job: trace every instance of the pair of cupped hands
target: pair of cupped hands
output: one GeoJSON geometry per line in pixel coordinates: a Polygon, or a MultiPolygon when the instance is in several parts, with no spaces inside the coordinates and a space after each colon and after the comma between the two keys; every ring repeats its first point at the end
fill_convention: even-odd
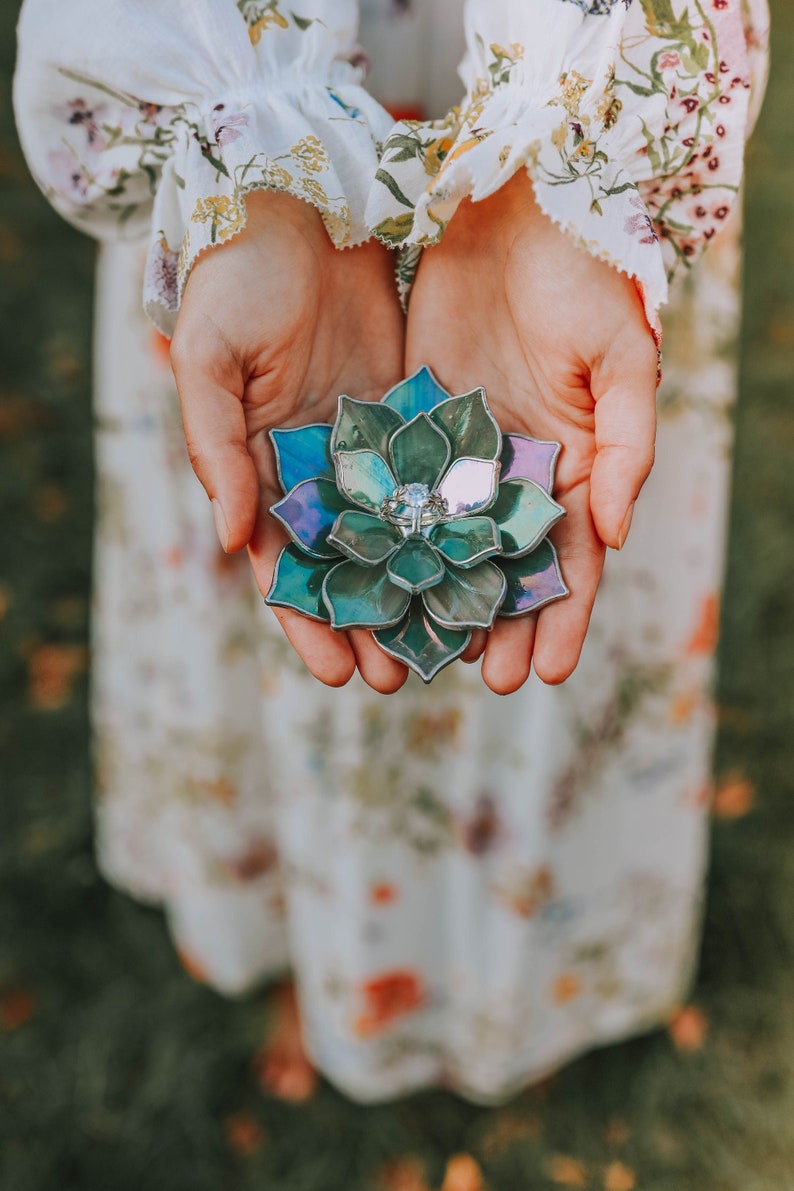
{"type": "MultiPolygon", "coordinates": [[[[404,317],[395,286],[393,255],[376,241],[346,250],[335,249],[315,208],[287,195],[264,191],[248,193],[246,229],[229,243],[200,257],[187,282],[171,350],[191,463],[211,500],[221,544],[228,553],[247,548],[259,590],[266,594],[286,535],[268,509],[281,497],[268,430],[335,420],[339,393],[376,402],[398,381],[426,364],[453,395],[482,386],[501,429],[562,443],[554,493],[569,515],[551,532],[571,595],[523,618],[498,620],[491,631],[476,631],[463,659],[482,660],[482,679],[496,693],[514,692],[534,670],[547,683],[560,683],[572,673],[580,655],[608,547],[621,549],[630,526],[634,502],[654,460],[657,351],[633,280],[583,250],[540,211],[524,172],[483,202],[462,202],[438,245],[424,251],[404,317]]],[[[407,668],[381,651],[368,630],[339,631],[278,607],[272,611],[310,672],[330,686],[344,685],[356,670],[377,692],[392,693],[406,681],[407,668]]]]}

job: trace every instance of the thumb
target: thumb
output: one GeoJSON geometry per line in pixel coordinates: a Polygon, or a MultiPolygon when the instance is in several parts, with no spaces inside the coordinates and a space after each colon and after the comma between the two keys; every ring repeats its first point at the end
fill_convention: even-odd
{"type": "Polygon", "coordinates": [[[598,534],[604,544],[615,549],[622,548],[630,527],[634,504],[654,462],[656,422],[656,389],[657,355],[649,331],[633,329],[615,343],[591,378],[591,390],[595,405],[595,437],[596,453],[591,475],[590,494],[591,513],[598,534]]]}
{"type": "Polygon", "coordinates": [[[243,405],[244,379],[228,345],[210,325],[207,334],[198,336],[193,328],[182,330],[178,326],[171,347],[171,362],[179,395],[188,454],[194,471],[211,500],[218,535],[224,551],[233,552],[246,546],[251,539],[257,515],[259,484],[254,462],[248,450],[246,426],[243,405]]]}

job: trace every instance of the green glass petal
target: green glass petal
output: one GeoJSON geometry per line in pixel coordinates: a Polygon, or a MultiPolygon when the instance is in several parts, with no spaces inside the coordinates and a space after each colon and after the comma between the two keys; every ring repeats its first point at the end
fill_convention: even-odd
{"type": "Polygon", "coordinates": [[[507,581],[507,593],[498,614],[504,617],[517,617],[536,610],[553,601],[568,596],[569,590],[562,577],[555,549],[548,540],[543,540],[533,552],[518,558],[500,560],[497,564],[504,573],[507,581]]]}
{"type": "Polygon", "coordinates": [[[399,529],[376,516],[357,510],[346,510],[339,515],[328,538],[329,542],[335,544],[342,553],[365,566],[371,566],[384,561],[404,539],[399,529]]]}
{"type": "Polygon", "coordinates": [[[516,479],[500,484],[496,501],[489,512],[500,528],[504,557],[517,557],[534,549],[555,523],[565,516],[565,510],[538,485],[528,479],[516,479]]]}
{"type": "Polygon", "coordinates": [[[464,629],[451,629],[439,625],[428,616],[420,598],[413,598],[408,616],[395,627],[378,630],[373,635],[379,646],[388,654],[406,665],[415,672],[427,683],[442,669],[457,658],[465,649],[471,638],[471,632],[464,629]]]}
{"type": "Polygon", "coordinates": [[[438,583],[444,578],[445,572],[444,562],[440,555],[423,536],[414,535],[405,539],[402,545],[389,559],[387,569],[392,582],[415,594],[420,592],[438,583]]]}
{"type": "Polygon", "coordinates": [[[395,476],[401,484],[419,483],[424,484],[432,490],[449,462],[451,454],[450,444],[445,434],[430,419],[424,411],[396,432],[389,445],[389,453],[395,476]]]}
{"type": "Polygon", "coordinates": [[[486,560],[467,570],[449,566],[443,581],[422,594],[428,613],[439,623],[447,627],[489,628],[493,622],[506,592],[506,580],[501,570],[491,562],[486,560]]]}
{"type": "Polygon", "coordinates": [[[371,450],[388,459],[388,444],[391,437],[404,423],[401,415],[395,410],[378,402],[368,402],[356,400],[342,394],[339,398],[337,418],[333,429],[331,445],[332,451],[346,451],[371,450]]]}
{"type": "Polygon", "coordinates": [[[352,561],[345,561],[332,568],[328,573],[323,584],[323,598],[329,611],[332,625],[335,629],[387,627],[398,623],[407,610],[410,600],[410,593],[392,583],[385,564],[369,567],[363,567],[352,561]]]}
{"type": "Polygon", "coordinates": [[[449,561],[463,568],[472,567],[489,556],[501,552],[500,534],[495,522],[489,517],[467,517],[456,521],[440,522],[430,531],[429,539],[433,544],[449,561]]]}
{"type": "Polygon", "coordinates": [[[342,510],[349,506],[349,502],[340,494],[334,481],[320,478],[306,480],[300,483],[270,509],[271,514],[282,523],[294,542],[310,554],[320,557],[338,557],[340,551],[328,541],[328,536],[342,510]]]}
{"type": "Polygon", "coordinates": [[[383,458],[377,453],[367,450],[349,452],[339,451],[335,456],[338,485],[353,502],[375,511],[379,511],[384,499],[392,495],[397,485],[393,476],[383,458]]]}
{"type": "Polygon", "coordinates": [[[428,413],[441,402],[449,398],[450,394],[440,384],[427,366],[422,366],[415,374],[399,383],[384,396],[382,403],[398,411],[407,422],[423,411],[428,413]]]}
{"type": "Polygon", "coordinates": [[[290,429],[270,430],[270,437],[275,452],[278,477],[282,488],[285,493],[307,479],[319,477],[334,479],[334,467],[330,449],[332,426],[325,424],[312,424],[306,426],[290,429]]]}
{"type": "Polygon", "coordinates": [[[433,421],[443,429],[451,441],[454,459],[465,457],[497,461],[501,452],[502,440],[500,429],[490,411],[484,389],[479,388],[468,394],[449,398],[434,409],[430,415],[433,421]]]}
{"type": "Polygon", "coordinates": [[[331,570],[338,565],[338,561],[319,561],[307,555],[297,546],[291,544],[283,549],[277,560],[273,581],[265,600],[267,605],[289,608],[315,619],[325,621],[330,619],[322,594],[324,580],[331,570]]]}

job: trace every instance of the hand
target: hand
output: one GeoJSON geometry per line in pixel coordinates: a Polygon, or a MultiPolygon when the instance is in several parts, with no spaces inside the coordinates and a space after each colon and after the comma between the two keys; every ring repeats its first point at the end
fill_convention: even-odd
{"type": "MultiPolygon", "coordinates": [[[[347,392],[359,399],[378,400],[403,374],[404,319],[398,303],[390,253],[377,243],[339,251],[331,243],[316,209],[296,198],[259,190],[248,195],[246,231],[197,259],[187,283],[171,349],[172,364],[179,391],[188,450],[193,467],[212,502],[221,543],[228,553],[247,547],[256,580],[263,595],[269,590],[276,559],[287,535],[267,511],[280,497],[268,429],[335,420],[338,394],[347,392]]],[[[285,609],[272,609],[291,642],[315,677],[330,685],[344,685],[357,666],[365,680],[378,691],[395,691],[406,680],[407,669],[383,653],[366,630],[342,633],[285,609]]]]}
{"type": "Polygon", "coordinates": [[[410,299],[407,338],[407,373],[426,363],[453,394],[484,385],[492,411],[503,430],[562,442],[554,494],[569,514],[551,533],[571,595],[521,620],[498,620],[489,634],[477,633],[463,658],[472,662],[484,651],[482,678],[496,693],[516,690],[527,679],[532,661],[539,677],[547,683],[560,683],[572,673],[580,655],[602,569],[606,546],[621,548],[628,533],[634,502],[651,468],[654,454],[657,353],[634,282],[583,250],[538,209],[529,178],[523,171],[493,196],[476,204],[465,199],[452,219],[440,244],[424,252],[410,299]]]}

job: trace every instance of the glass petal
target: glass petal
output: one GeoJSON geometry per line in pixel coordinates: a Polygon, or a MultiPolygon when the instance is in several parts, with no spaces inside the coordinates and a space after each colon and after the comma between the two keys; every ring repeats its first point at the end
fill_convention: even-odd
{"type": "Polygon", "coordinates": [[[286,493],[306,479],[322,477],[334,480],[334,469],[330,447],[332,429],[330,425],[318,423],[292,429],[270,430],[270,437],[274,447],[278,476],[282,489],[286,493]]]}
{"type": "Polygon", "coordinates": [[[363,567],[351,561],[345,561],[332,568],[328,573],[323,584],[323,598],[330,613],[332,626],[337,629],[360,627],[370,628],[391,626],[399,622],[407,610],[410,600],[409,592],[393,584],[383,563],[373,567],[363,567]]]}
{"type": "Polygon", "coordinates": [[[399,529],[376,516],[358,510],[348,509],[340,514],[329,536],[329,541],[335,544],[342,553],[366,566],[370,566],[384,561],[397,547],[403,539],[399,529]]]}
{"type": "Polygon", "coordinates": [[[349,507],[349,502],[339,492],[333,480],[321,479],[309,479],[300,483],[270,509],[271,514],[284,525],[291,538],[308,553],[318,557],[338,557],[340,552],[337,547],[327,541],[328,536],[341,511],[349,507]]]}
{"type": "Polygon", "coordinates": [[[405,539],[402,545],[388,561],[388,573],[394,583],[415,594],[436,584],[445,577],[445,565],[440,555],[424,537],[416,535],[405,539]]]}
{"type": "Polygon", "coordinates": [[[438,491],[447,503],[447,517],[452,518],[466,516],[472,513],[485,510],[493,501],[496,493],[498,466],[495,462],[469,458],[460,458],[450,467],[438,487],[438,491]]]}
{"type": "Polygon", "coordinates": [[[430,369],[423,365],[415,374],[399,383],[383,397],[383,403],[396,410],[408,421],[412,419],[422,412],[428,413],[439,403],[449,398],[450,394],[438,382],[430,369]]]}
{"type": "Polygon", "coordinates": [[[389,453],[395,475],[401,484],[422,483],[432,490],[449,461],[451,454],[449,442],[444,432],[435,425],[425,413],[421,413],[396,433],[390,442],[389,453]]]}
{"type": "Polygon", "coordinates": [[[468,394],[449,398],[432,411],[430,416],[447,434],[452,444],[454,459],[466,457],[496,461],[499,457],[502,446],[501,432],[489,409],[484,389],[479,388],[468,394]]]}
{"type": "Polygon", "coordinates": [[[377,631],[373,634],[376,641],[386,653],[404,663],[426,682],[430,682],[435,675],[463,652],[471,639],[471,632],[464,629],[452,629],[439,625],[428,616],[420,598],[413,598],[408,616],[398,626],[377,631]]]}
{"type": "Polygon", "coordinates": [[[487,560],[472,568],[464,570],[449,566],[442,582],[424,592],[422,597],[428,612],[439,623],[448,627],[488,628],[492,624],[505,594],[506,580],[499,567],[487,560]]]}
{"type": "Polygon", "coordinates": [[[489,517],[468,517],[456,521],[439,523],[430,531],[429,538],[446,559],[461,567],[467,568],[476,564],[489,556],[501,551],[500,534],[495,522],[489,517]]]}
{"type": "Polygon", "coordinates": [[[531,481],[522,478],[499,484],[498,495],[490,514],[499,526],[504,556],[509,557],[527,553],[535,547],[557,521],[565,515],[565,510],[540,487],[531,481]]]}
{"type": "Polygon", "coordinates": [[[367,450],[350,452],[340,451],[335,456],[338,486],[346,493],[353,502],[372,510],[379,511],[384,499],[391,496],[397,486],[396,482],[387,465],[378,453],[367,450]]]}
{"type": "Polygon", "coordinates": [[[332,451],[346,451],[371,450],[387,459],[389,438],[404,424],[402,416],[395,410],[378,402],[359,401],[342,394],[339,398],[338,413],[332,436],[332,451]]]}
{"type": "Polygon", "coordinates": [[[512,617],[523,615],[569,594],[569,590],[562,577],[555,549],[548,540],[544,540],[533,552],[519,558],[500,560],[497,565],[504,572],[507,583],[507,593],[499,612],[499,616],[512,617]]]}
{"type": "Polygon", "coordinates": [[[513,479],[522,478],[531,480],[539,485],[550,494],[552,492],[557,459],[561,449],[560,443],[543,441],[519,434],[508,434],[503,437],[503,446],[500,458],[501,464],[500,483],[513,479]]]}
{"type": "Polygon", "coordinates": [[[320,561],[307,555],[298,547],[292,544],[283,549],[277,560],[273,581],[265,600],[267,605],[289,608],[317,620],[328,621],[330,618],[322,596],[323,583],[330,570],[339,564],[336,560],[320,561]]]}

